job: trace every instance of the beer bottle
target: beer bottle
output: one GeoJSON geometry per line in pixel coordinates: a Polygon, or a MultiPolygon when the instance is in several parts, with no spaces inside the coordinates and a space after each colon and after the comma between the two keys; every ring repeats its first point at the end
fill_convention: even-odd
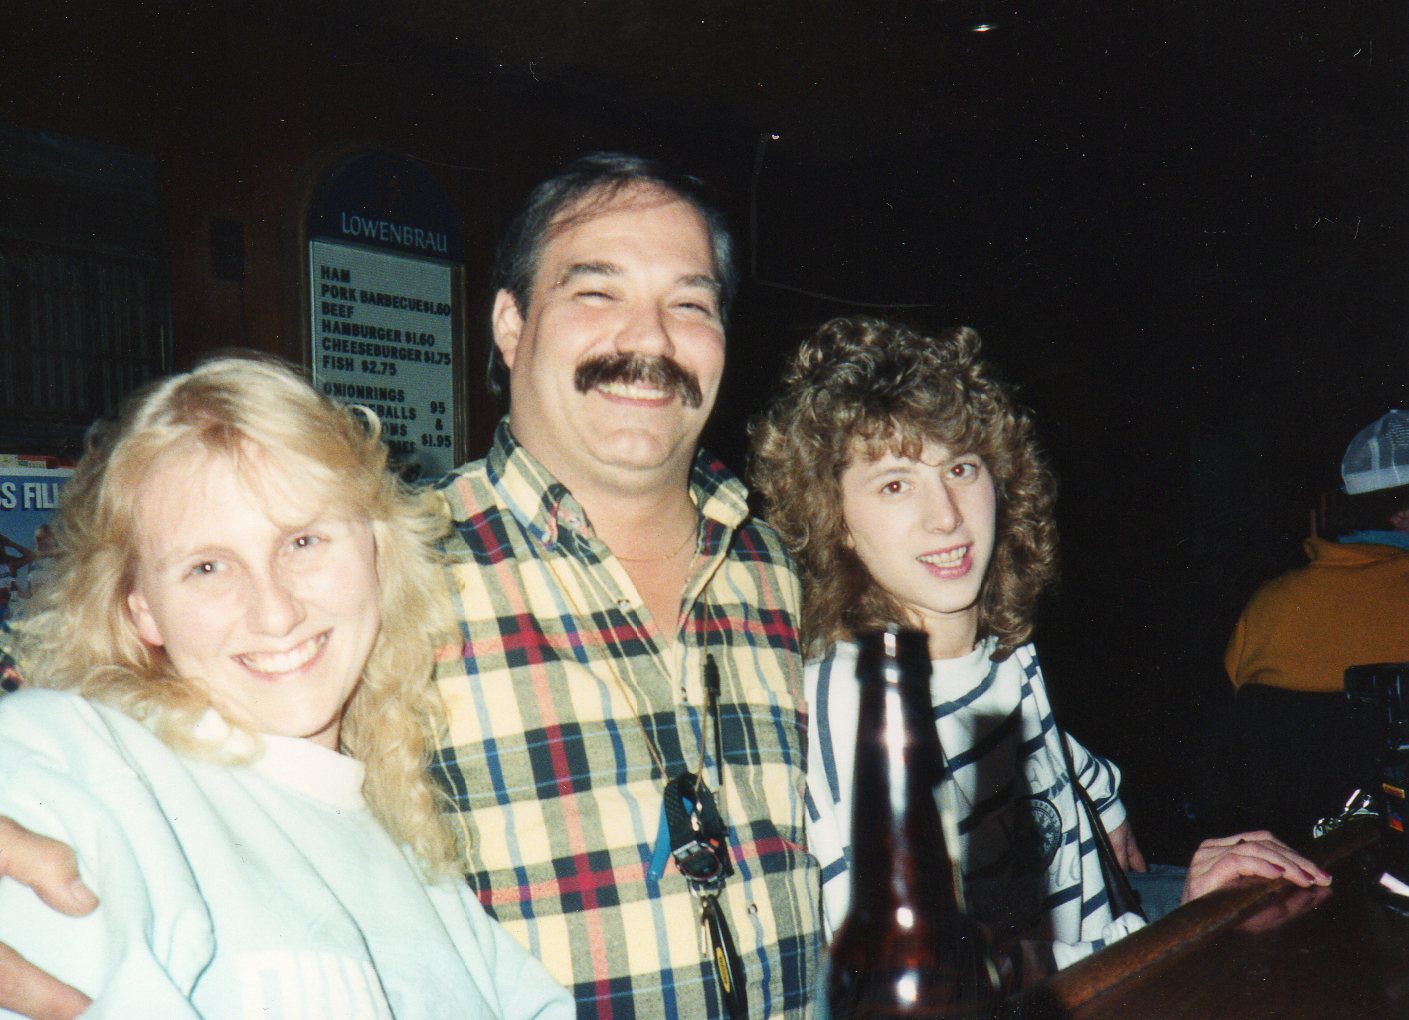
{"type": "Polygon", "coordinates": [[[849,910],[831,946],[828,997],[833,1020],[874,1020],[905,1017],[991,1017],[1001,1000],[996,973],[981,931],[963,910],[962,890],[948,850],[946,827],[953,828],[952,812],[943,822],[936,798],[945,767],[931,707],[927,640],[923,633],[893,629],[861,635],[856,670],[861,689],[853,792],[851,895],[849,910]]]}

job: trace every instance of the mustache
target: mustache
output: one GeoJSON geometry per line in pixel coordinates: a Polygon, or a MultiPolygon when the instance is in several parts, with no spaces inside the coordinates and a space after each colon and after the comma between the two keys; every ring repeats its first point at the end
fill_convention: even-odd
{"type": "Polygon", "coordinates": [[[702,405],[702,392],[696,375],[669,357],[661,356],[648,356],[637,353],[619,353],[597,356],[581,363],[575,372],[574,385],[579,392],[585,393],[601,385],[610,383],[641,384],[664,390],[677,396],[686,407],[697,409],[702,405]]]}

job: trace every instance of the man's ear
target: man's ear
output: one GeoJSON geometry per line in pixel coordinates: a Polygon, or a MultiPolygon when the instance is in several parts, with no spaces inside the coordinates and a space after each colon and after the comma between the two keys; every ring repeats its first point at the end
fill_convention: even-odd
{"type": "Polygon", "coordinates": [[[154,647],[160,647],[165,643],[144,595],[137,591],[132,591],[127,597],[127,607],[138,634],[143,642],[154,647]]]}
{"type": "Polygon", "coordinates": [[[500,289],[496,295],[491,320],[494,341],[507,368],[512,369],[514,365],[517,349],[524,325],[524,318],[512,293],[505,289],[500,289]]]}

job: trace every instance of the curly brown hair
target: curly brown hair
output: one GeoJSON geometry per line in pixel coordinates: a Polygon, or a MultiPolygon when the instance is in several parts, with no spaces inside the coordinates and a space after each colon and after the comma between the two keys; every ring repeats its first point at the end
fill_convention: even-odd
{"type": "Polygon", "coordinates": [[[979,334],[964,326],[928,336],[902,325],[865,317],[832,319],[804,342],[784,372],[782,392],[768,409],[749,425],[752,442],[751,482],[765,501],[766,515],[797,559],[803,583],[802,638],[810,655],[821,655],[831,643],[860,631],[908,620],[903,605],[874,581],[847,541],[842,509],[841,475],[855,457],[876,458],[888,452],[916,459],[927,441],[981,456],[993,478],[998,499],[994,553],[979,595],[978,636],[997,636],[995,659],[1004,659],[1030,636],[1036,601],[1056,572],[1055,481],[1036,445],[1031,418],[990,363],[980,358],[979,334]]]}

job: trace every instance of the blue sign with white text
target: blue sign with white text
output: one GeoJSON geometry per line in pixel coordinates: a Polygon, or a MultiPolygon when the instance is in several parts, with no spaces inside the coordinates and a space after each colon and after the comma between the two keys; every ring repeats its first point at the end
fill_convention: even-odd
{"type": "Polygon", "coordinates": [[[336,240],[453,263],[463,262],[464,244],[455,213],[443,189],[422,164],[411,158],[373,152],[353,157],[331,170],[310,202],[307,224],[309,238],[336,240]]]}

